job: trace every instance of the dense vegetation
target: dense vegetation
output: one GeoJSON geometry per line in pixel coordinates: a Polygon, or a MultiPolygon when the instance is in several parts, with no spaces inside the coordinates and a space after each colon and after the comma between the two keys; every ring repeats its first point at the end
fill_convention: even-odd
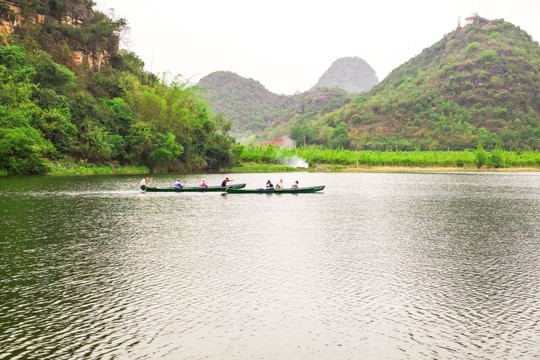
{"type": "MultiPolygon", "coordinates": [[[[214,116],[196,88],[188,87],[186,83],[176,80],[168,82],[144,71],[142,61],[133,53],[118,49],[118,39],[125,25],[125,20],[113,20],[98,12],[93,11],[89,1],[85,22],[76,27],[62,23],[60,19],[71,5],[80,8],[82,1],[61,1],[22,1],[25,18],[15,31],[0,38],[0,82],[0,169],[9,173],[47,173],[54,167],[99,166],[145,166],[155,171],[217,169],[233,162],[232,145],[234,141],[228,134],[231,124],[221,116],[214,116]],[[109,59],[97,68],[86,62],[79,64],[73,61],[75,48],[87,53],[108,53],[109,59]],[[47,20],[42,23],[32,21],[31,17],[47,8],[47,20]]],[[[4,18],[11,16],[7,7],[1,7],[0,14],[4,18]]]]}
{"type": "MultiPolygon", "coordinates": [[[[264,98],[270,95],[261,90],[262,86],[254,81],[259,87],[250,87],[248,92],[229,95],[230,89],[235,88],[239,77],[216,78],[214,83],[203,84],[214,93],[210,100],[214,108],[240,124],[252,121],[259,125],[249,128],[260,133],[262,139],[274,139],[288,135],[299,145],[315,144],[335,149],[340,147],[358,150],[453,150],[476,149],[479,144],[489,151],[499,146],[508,150],[532,150],[540,148],[540,47],[524,30],[502,20],[489,21],[478,16],[473,16],[470,24],[446,35],[438,42],[390,73],[384,81],[352,100],[342,94],[309,92],[289,96],[291,102],[282,101],[278,111],[269,100],[260,115],[254,101],[245,101],[250,95],[264,98]],[[222,90],[216,91],[215,83],[225,84],[222,90]],[[324,97],[326,102],[310,101],[324,97]],[[262,121],[264,114],[269,116],[262,121]]],[[[242,124],[237,129],[242,132],[242,124]]]]}
{"type": "Polygon", "coordinates": [[[293,98],[283,95],[277,95],[272,93],[265,88],[258,82],[252,79],[246,79],[234,73],[222,71],[217,71],[206,76],[199,81],[198,86],[205,89],[205,97],[212,105],[213,109],[217,112],[221,113],[233,122],[232,131],[237,134],[241,133],[260,132],[270,125],[272,122],[281,117],[286,110],[295,103],[293,98]]]}
{"type": "Polygon", "coordinates": [[[382,82],[370,91],[358,97],[350,104],[337,111],[305,124],[295,130],[305,134],[307,144],[326,144],[322,140],[329,127],[334,129],[345,128],[346,136],[338,145],[355,149],[386,150],[451,150],[474,149],[480,144],[487,149],[493,149],[498,146],[508,149],[540,149],[540,48],[526,32],[502,20],[491,21],[475,16],[472,24],[457,29],[417,56],[396,69],[382,82]]]}
{"type": "Polygon", "coordinates": [[[260,146],[251,145],[247,146],[239,146],[240,159],[243,163],[264,164],[292,164],[291,159],[303,159],[312,167],[321,164],[329,164],[351,166],[397,166],[434,167],[481,168],[540,167],[540,153],[536,151],[506,151],[498,147],[491,151],[486,151],[480,145],[476,150],[453,151],[395,151],[387,152],[366,150],[362,151],[356,151],[340,149],[329,149],[314,145],[306,147],[299,147],[295,148],[272,146],[260,146]]]}
{"type": "Polygon", "coordinates": [[[266,139],[276,139],[290,135],[290,127],[293,122],[303,123],[340,108],[345,104],[351,102],[352,96],[340,88],[318,88],[302,93],[289,96],[273,94],[262,85],[254,80],[241,77],[236,74],[228,72],[215,72],[201,79],[198,85],[205,90],[205,98],[211,103],[213,110],[222,114],[233,122],[232,131],[242,140],[260,141],[266,139]]]}
{"type": "Polygon", "coordinates": [[[475,16],[473,23],[458,29],[395,70],[380,84],[354,98],[343,90],[322,88],[291,96],[273,95],[256,81],[225,72],[214,73],[200,81],[205,93],[176,78],[169,82],[145,71],[143,62],[133,53],[118,48],[120,36],[127,23],[122,19],[114,19],[94,10],[90,0],[16,0],[22,11],[19,19],[5,2],[0,1],[0,20],[18,24],[14,32],[0,34],[0,174],[40,173],[89,167],[106,171],[111,168],[128,167],[158,171],[216,170],[241,161],[275,163],[286,157],[302,157],[312,164],[495,167],[538,166],[538,152],[531,152],[540,148],[540,47],[522,30],[501,20],[489,21],[475,16]],[[233,146],[234,140],[229,134],[233,123],[235,133],[273,139],[289,136],[301,147],[294,149],[233,146]],[[65,18],[78,20],[76,26],[65,18]],[[212,103],[213,113],[203,95],[212,103]]]}

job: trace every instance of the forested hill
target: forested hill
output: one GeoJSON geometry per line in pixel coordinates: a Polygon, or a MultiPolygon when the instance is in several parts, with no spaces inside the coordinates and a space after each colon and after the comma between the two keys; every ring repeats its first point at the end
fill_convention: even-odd
{"type": "Polygon", "coordinates": [[[314,87],[309,91],[288,96],[284,95],[277,95],[269,91],[260,83],[252,79],[248,79],[231,72],[220,71],[212,73],[201,79],[197,85],[205,91],[205,97],[211,104],[212,108],[232,121],[233,125],[232,131],[237,135],[262,134],[266,138],[280,137],[284,135],[289,135],[290,131],[288,127],[294,119],[304,121],[315,118],[335,109],[350,101],[352,94],[357,94],[370,89],[379,82],[374,71],[364,60],[357,57],[348,57],[336,60],[322,76],[314,87]]]}
{"type": "Polygon", "coordinates": [[[540,149],[540,46],[525,31],[503,20],[487,20],[475,15],[465,27],[460,27],[445,36],[438,42],[393,71],[379,84],[369,92],[358,97],[350,104],[338,111],[296,129],[297,133],[311,143],[321,143],[322,131],[345,125],[351,148],[380,150],[397,149],[405,150],[424,149],[456,149],[475,148],[479,145],[489,149],[499,146],[509,149],[540,149]]]}
{"type": "Polygon", "coordinates": [[[234,133],[242,140],[251,140],[255,138],[268,139],[275,139],[290,136],[290,124],[298,122],[305,123],[322,116],[327,113],[340,108],[354,98],[344,90],[339,88],[318,88],[302,93],[289,96],[283,95],[277,95],[269,91],[257,81],[244,78],[234,73],[228,72],[215,72],[199,80],[198,87],[203,89],[206,98],[211,104],[213,110],[232,120],[234,133]]]}
{"type": "Polygon", "coordinates": [[[0,0],[0,173],[45,173],[56,167],[63,168],[82,166],[145,166],[153,170],[166,171],[188,171],[219,168],[229,165],[234,159],[232,148],[234,140],[228,133],[231,125],[220,116],[214,116],[196,88],[189,87],[182,81],[166,82],[145,71],[143,62],[134,53],[118,49],[119,39],[127,24],[124,19],[113,19],[93,9],[93,2],[89,0],[0,0]]]}
{"type": "Polygon", "coordinates": [[[231,72],[221,71],[217,71],[206,76],[199,81],[198,86],[204,89],[206,99],[211,103],[214,110],[223,114],[233,122],[232,132],[237,133],[244,133],[248,131],[259,132],[263,130],[275,120],[281,117],[287,109],[295,103],[293,98],[283,95],[277,95],[269,91],[262,85],[258,82],[252,79],[248,79],[231,72]]]}

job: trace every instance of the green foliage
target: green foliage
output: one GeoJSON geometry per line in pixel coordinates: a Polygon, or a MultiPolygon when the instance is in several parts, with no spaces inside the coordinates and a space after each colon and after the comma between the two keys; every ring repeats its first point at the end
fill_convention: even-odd
{"type": "Polygon", "coordinates": [[[480,145],[476,151],[469,150],[456,152],[452,151],[390,151],[386,152],[366,150],[362,151],[354,151],[342,149],[333,150],[319,146],[298,147],[294,148],[285,147],[248,145],[239,148],[240,160],[244,163],[260,164],[262,157],[263,164],[274,164],[285,163],[287,159],[300,158],[304,160],[311,166],[319,164],[328,164],[350,166],[401,166],[428,167],[457,167],[471,168],[484,166],[489,168],[500,167],[540,167],[540,152],[513,152],[505,151],[501,148],[497,148],[490,153],[485,151],[480,145]]]}
{"type": "Polygon", "coordinates": [[[466,50],[467,53],[470,53],[475,51],[481,47],[480,43],[479,43],[475,41],[475,42],[470,43],[467,47],[466,50]]]}
{"type": "Polygon", "coordinates": [[[317,89],[291,96],[277,95],[270,92],[259,83],[251,79],[246,79],[229,72],[215,72],[201,79],[198,85],[205,90],[205,98],[212,104],[213,110],[222,114],[233,122],[232,131],[238,133],[254,132],[259,133],[264,132],[264,136],[273,133],[279,133],[279,135],[288,135],[288,130],[279,132],[283,124],[292,125],[311,121],[321,115],[337,109],[351,101],[351,96],[344,91],[336,88],[332,89],[317,89]]]}
{"type": "Polygon", "coordinates": [[[151,169],[161,169],[166,168],[167,164],[170,163],[183,152],[182,147],[177,143],[174,135],[170,133],[165,134],[161,134],[157,133],[155,140],[155,149],[149,155],[149,159],[148,163],[151,169]]]}
{"type": "Polygon", "coordinates": [[[478,56],[477,59],[479,62],[489,62],[498,60],[499,58],[496,51],[491,49],[489,50],[482,51],[478,56]]]}
{"type": "Polygon", "coordinates": [[[485,18],[454,32],[393,71],[379,85],[338,110],[322,115],[315,116],[307,121],[292,123],[291,136],[298,143],[298,134],[309,134],[307,144],[330,146],[328,142],[329,129],[344,123],[351,149],[388,151],[393,150],[456,150],[475,149],[480,144],[489,151],[500,145],[515,150],[520,149],[529,150],[540,149],[535,131],[540,123],[540,75],[540,47],[515,26],[498,20],[490,21],[488,26],[484,27],[480,24],[489,22],[485,18]]]}
{"type": "Polygon", "coordinates": [[[341,123],[328,135],[328,146],[333,149],[341,148],[346,149],[350,147],[350,141],[347,135],[345,125],[341,123]]]}
{"type": "MultiPolygon", "coordinates": [[[[43,173],[51,170],[51,162],[82,164],[87,167],[139,165],[154,171],[189,171],[207,169],[218,169],[236,162],[232,149],[235,140],[229,135],[230,122],[211,113],[198,90],[176,79],[171,82],[144,71],[142,61],[134,54],[124,50],[118,51],[118,38],[126,23],[122,19],[114,21],[97,12],[89,11],[90,16],[82,26],[76,27],[49,20],[43,26],[28,21],[13,34],[13,40],[23,46],[0,46],[0,170],[9,173],[43,173]],[[111,64],[104,64],[99,71],[73,62],[72,46],[89,52],[107,50],[111,55],[111,64]]],[[[66,2],[56,2],[40,9],[59,19],[65,15],[66,2]]],[[[32,2],[25,10],[25,16],[31,16],[40,6],[32,2]]]]}
{"type": "Polygon", "coordinates": [[[505,151],[499,146],[497,146],[491,153],[489,156],[487,163],[490,168],[499,168],[506,167],[505,155],[505,151]]]}
{"type": "Polygon", "coordinates": [[[481,168],[481,167],[486,165],[487,164],[488,156],[486,152],[483,148],[481,144],[479,144],[476,151],[475,155],[475,159],[474,162],[477,168],[481,168]]]}
{"type": "Polygon", "coordinates": [[[500,38],[500,32],[496,31],[494,31],[490,34],[489,39],[491,40],[495,40],[500,38]]]}
{"type": "Polygon", "coordinates": [[[39,131],[29,127],[17,127],[15,128],[0,128],[0,169],[7,169],[9,173],[19,174],[24,173],[43,173],[50,171],[50,161],[46,159],[46,156],[53,148],[51,144],[43,138],[39,131]]]}
{"type": "Polygon", "coordinates": [[[52,89],[59,94],[63,94],[77,86],[74,82],[74,74],[64,66],[55,63],[50,55],[40,50],[38,54],[31,57],[30,62],[35,70],[35,75],[34,82],[39,85],[43,89],[52,89]]]}

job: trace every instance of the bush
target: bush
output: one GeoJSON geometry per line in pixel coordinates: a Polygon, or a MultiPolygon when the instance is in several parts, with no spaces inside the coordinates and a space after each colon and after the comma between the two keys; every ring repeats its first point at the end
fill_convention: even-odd
{"type": "Polygon", "coordinates": [[[506,167],[505,158],[505,151],[501,147],[497,146],[491,153],[489,157],[488,162],[489,167],[498,168],[506,167]]]}
{"type": "Polygon", "coordinates": [[[499,58],[497,52],[494,50],[485,50],[478,55],[477,60],[480,62],[487,63],[485,62],[497,61],[499,58]]]}
{"type": "Polygon", "coordinates": [[[487,154],[485,150],[483,148],[481,144],[479,144],[475,153],[475,158],[474,162],[477,168],[481,168],[481,167],[486,165],[487,161],[487,154]]]}
{"type": "Polygon", "coordinates": [[[466,51],[468,53],[474,52],[476,50],[481,47],[480,43],[476,42],[472,42],[467,46],[466,51]]]}

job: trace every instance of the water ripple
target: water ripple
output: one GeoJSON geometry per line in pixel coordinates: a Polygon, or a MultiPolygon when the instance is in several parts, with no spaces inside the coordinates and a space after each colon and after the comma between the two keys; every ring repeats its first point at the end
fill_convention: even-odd
{"type": "MultiPolygon", "coordinates": [[[[327,184],[324,194],[284,195],[148,194],[125,189],[126,181],[137,184],[137,177],[90,177],[62,178],[37,190],[23,181],[2,187],[0,271],[8,275],[0,278],[0,359],[151,359],[250,358],[265,359],[362,359],[485,359],[534,358],[540,356],[540,242],[540,180],[536,174],[294,174],[302,184],[327,184]]],[[[268,176],[290,177],[290,174],[240,174],[249,184],[263,184],[268,176]]],[[[201,176],[188,174],[186,181],[196,181],[201,176]]],[[[217,183],[219,174],[206,177],[217,183]]]]}

